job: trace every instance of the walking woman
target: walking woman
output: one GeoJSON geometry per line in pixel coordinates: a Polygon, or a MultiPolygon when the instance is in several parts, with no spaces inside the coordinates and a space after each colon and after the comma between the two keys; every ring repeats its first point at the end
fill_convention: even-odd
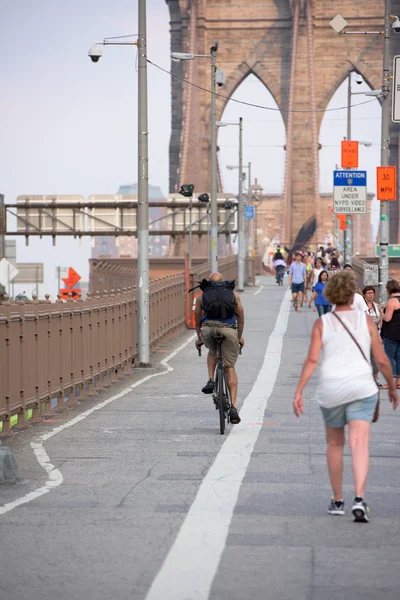
{"type": "MultiPolygon", "coordinates": [[[[384,343],[384,348],[386,353],[389,358],[394,376],[396,379],[396,387],[400,387],[400,285],[397,281],[391,280],[386,283],[386,289],[389,297],[383,315],[383,322],[382,335],[384,343]]],[[[386,388],[386,386],[381,387],[386,388]]]]}
{"type": "Polygon", "coordinates": [[[319,275],[317,284],[314,287],[313,293],[310,300],[308,304],[309,308],[311,308],[312,301],[315,300],[315,305],[317,309],[319,317],[331,311],[331,304],[326,298],[324,294],[324,290],[326,286],[328,279],[328,274],[326,271],[322,271],[319,275]]]}
{"type": "Polygon", "coordinates": [[[318,279],[320,274],[324,269],[322,265],[322,261],[320,258],[316,258],[315,261],[315,266],[313,270],[313,287],[318,283],[318,279]]]}
{"type": "Polygon", "coordinates": [[[324,315],[316,321],[313,327],[310,346],[302,371],[293,404],[294,413],[298,418],[304,411],[303,390],[316,369],[321,351],[323,350],[319,381],[316,394],[317,401],[320,407],[325,426],[327,449],[327,462],[333,497],[327,513],[334,515],[344,515],[344,505],[342,484],[343,478],[343,452],[345,441],[345,425],[348,425],[355,491],[352,511],[355,521],[369,522],[369,509],[365,500],[365,491],[369,466],[369,447],[370,425],[373,419],[378,399],[377,386],[373,378],[370,360],[370,351],[372,345],[372,352],[379,369],[389,384],[389,399],[395,410],[399,401],[389,361],[381,345],[376,325],[365,312],[351,309],[357,287],[355,274],[350,270],[340,272],[330,279],[325,289],[325,296],[331,303],[336,305],[335,311],[324,315]]]}
{"type": "Polygon", "coordinates": [[[370,286],[365,286],[362,291],[363,296],[367,307],[366,312],[370,315],[372,319],[375,323],[379,332],[382,325],[382,317],[381,310],[378,304],[374,301],[375,295],[375,291],[374,287],[370,286]]]}
{"type": "MultiPolygon", "coordinates": [[[[381,331],[382,321],[382,313],[379,305],[374,302],[375,292],[374,287],[370,286],[365,286],[362,291],[362,295],[363,295],[366,306],[366,312],[371,318],[374,322],[377,328],[379,335],[381,331]]],[[[378,383],[378,378],[379,370],[374,358],[371,353],[371,361],[374,378],[378,383]]],[[[386,384],[383,386],[378,384],[380,388],[388,389],[388,385],[386,384]]],[[[359,295],[357,293],[355,297],[359,295]]]]}

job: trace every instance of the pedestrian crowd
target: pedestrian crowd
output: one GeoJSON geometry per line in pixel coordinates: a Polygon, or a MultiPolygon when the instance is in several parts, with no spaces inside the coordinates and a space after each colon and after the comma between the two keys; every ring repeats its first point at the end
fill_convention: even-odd
{"type": "Polygon", "coordinates": [[[292,297],[294,310],[300,313],[304,301],[317,312],[319,317],[314,323],[308,353],[303,366],[293,403],[294,414],[299,418],[304,411],[303,391],[321,360],[316,398],[320,407],[325,427],[327,463],[332,492],[332,499],[327,512],[332,515],[345,515],[345,502],[343,496],[343,453],[345,442],[345,426],[348,426],[349,447],[351,452],[355,494],[351,509],[355,522],[369,522],[369,507],[364,497],[369,467],[369,444],[371,423],[379,420],[380,390],[388,390],[388,397],[393,409],[397,408],[399,400],[397,391],[400,387],[400,283],[391,279],[386,286],[388,299],[384,307],[375,302],[375,290],[373,286],[366,286],[361,290],[351,264],[345,264],[341,253],[333,247],[325,248],[321,246],[315,254],[302,248],[284,258],[280,249],[278,259],[284,262],[292,297]]]}
{"type": "Polygon", "coordinates": [[[289,285],[291,287],[294,310],[300,312],[304,301],[308,303],[309,309],[314,302],[314,309],[320,316],[331,310],[331,305],[324,295],[324,289],[330,277],[343,269],[351,269],[350,265],[344,263],[344,257],[338,249],[328,246],[326,249],[321,245],[316,253],[308,251],[305,247],[300,248],[293,254],[289,252],[286,261],[280,247],[278,247],[273,258],[273,263],[275,270],[277,283],[279,283],[286,268],[289,279],[289,285]],[[310,293],[310,301],[307,300],[310,293]]]}

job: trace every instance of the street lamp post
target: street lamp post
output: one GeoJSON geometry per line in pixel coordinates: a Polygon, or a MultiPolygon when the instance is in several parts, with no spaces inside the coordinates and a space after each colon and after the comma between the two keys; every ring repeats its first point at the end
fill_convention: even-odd
{"type": "Polygon", "coordinates": [[[245,247],[245,224],[244,213],[243,190],[243,179],[242,175],[243,169],[243,120],[241,116],[239,119],[239,123],[231,123],[217,122],[217,126],[220,127],[232,125],[235,126],[239,126],[239,163],[238,170],[239,168],[238,195],[238,256],[237,254],[238,262],[238,291],[244,291],[244,279],[245,247]]]}
{"type": "Polygon", "coordinates": [[[149,310],[150,283],[149,270],[149,235],[148,212],[148,113],[147,90],[147,38],[146,15],[146,0],[138,0],[138,20],[139,34],[136,42],[121,41],[117,42],[110,40],[121,39],[132,36],[122,36],[115,38],[107,38],[96,44],[90,49],[88,54],[92,61],[97,63],[102,55],[101,46],[111,45],[116,46],[136,46],[138,50],[138,199],[137,222],[138,258],[138,358],[139,366],[143,367],[150,366],[150,343],[149,310]]]}
{"type": "MultiPolygon", "coordinates": [[[[344,233],[345,241],[344,247],[345,257],[345,263],[352,265],[353,247],[353,224],[352,215],[348,214],[346,217],[346,229],[344,233]]],[[[347,140],[351,142],[351,98],[352,94],[351,83],[351,75],[352,71],[349,69],[348,76],[347,113],[347,140]]]]}
{"type": "MultiPolygon", "coordinates": [[[[347,132],[346,137],[347,141],[351,141],[352,134],[351,119],[351,112],[352,96],[357,95],[376,96],[381,94],[381,90],[375,90],[364,92],[352,92],[352,80],[351,78],[353,71],[349,69],[348,74],[347,99],[347,132]]],[[[352,259],[354,251],[354,242],[353,219],[352,214],[346,214],[346,228],[344,231],[344,243],[345,263],[352,265],[352,259]]],[[[371,142],[359,142],[359,144],[366,146],[371,146],[371,142]]],[[[363,81],[362,77],[358,75],[357,83],[362,83],[363,81]]]]}
{"type": "Polygon", "coordinates": [[[216,122],[216,92],[217,76],[216,57],[219,43],[215,43],[210,49],[210,54],[206,55],[176,52],[171,52],[171,58],[176,61],[185,60],[192,60],[195,58],[207,58],[211,60],[211,110],[210,125],[211,129],[210,140],[210,198],[211,210],[210,239],[210,254],[211,272],[218,272],[218,218],[217,195],[218,182],[217,175],[217,145],[216,122]]]}
{"type": "MultiPolygon", "coordinates": [[[[359,35],[384,35],[382,91],[369,93],[367,91],[366,95],[381,96],[382,110],[381,147],[381,166],[389,166],[390,118],[390,95],[391,91],[390,76],[390,41],[391,29],[390,22],[394,20],[393,27],[395,29],[400,17],[390,14],[391,0],[385,0],[384,15],[384,31],[344,31],[348,24],[346,20],[339,14],[329,23],[338,34],[359,35]]],[[[380,295],[379,299],[381,304],[385,303],[387,295],[386,290],[386,285],[389,275],[389,259],[388,255],[389,237],[389,222],[388,201],[380,201],[380,229],[379,280],[380,295]]]]}
{"type": "Polygon", "coordinates": [[[148,116],[147,93],[147,55],[146,0],[139,0],[138,7],[139,34],[138,39],[138,221],[137,228],[138,250],[138,318],[139,322],[138,337],[138,350],[139,366],[149,366],[150,352],[149,306],[150,288],[149,265],[149,235],[148,212],[148,116]]]}
{"type": "MultiPolygon", "coordinates": [[[[381,154],[381,166],[389,166],[390,120],[390,93],[391,89],[389,72],[390,66],[390,23],[391,19],[390,10],[390,0],[385,0],[384,44],[383,59],[382,102],[381,154]]],[[[381,305],[385,302],[387,297],[386,286],[389,276],[389,261],[388,256],[389,234],[389,220],[388,201],[380,201],[380,242],[379,265],[379,296],[381,305]]]]}
{"type": "MultiPolygon", "coordinates": [[[[245,249],[243,250],[244,262],[246,262],[245,256],[247,256],[247,282],[251,280],[249,271],[252,258],[251,231],[251,227],[250,223],[251,219],[244,219],[244,212],[245,204],[243,200],[243,239],[244,243],[243,246],[245,249]]],[[[249,182],[248,181],[247,200],[247,205],[251,206],[251,162],[249,162],[247,166],[242,166],[242,170],[237,166],[227,165],[227,169],[231,170],[235,169],[239,169],[239,175],[241,180],[242,192],[243,196],[243,169],[247,169],[249,182]]]]}
{"type": "MultiPolygon", "coordinates": [[[[249,260],[251,259],[253,255],[252,238],[252,226],[251,219],[248,219],[247,236],[247,251],[249,260]]],[[[247,204],[251,207],[251,162],[249,162],[248,165],[248,200],[247,204]]]]}
{"type": "Polygon", "coordinates": [[[216,123],[216,57],[217,47],[213,46],[210,51],[211,61],[211,148],[210,157],[211,161],[210,168],[210,192],[211,214],[211,238],[210,242],[211,246],[210,254],[211,260],[211,272],[218,272],[218,220],[217,197],[217,146],[216,123]]]}
{"type": "Polygon", "coordinates": [[[193,246],[192,223],[192,204],[193,200],[194,184],[183,184],[179,191],[180,194],[189,199],[189,269],[193,268],[192,267],[192,251],[193,246]]]}

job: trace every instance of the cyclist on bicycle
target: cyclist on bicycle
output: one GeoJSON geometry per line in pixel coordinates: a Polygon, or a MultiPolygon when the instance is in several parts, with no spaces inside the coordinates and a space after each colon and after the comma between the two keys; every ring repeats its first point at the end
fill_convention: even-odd
{"type": "Polygon", "coordinates": [[[284,276],[284,272],[287,267],[287,265],[282,254],[280,250],[280,248],[278,248],[274,255],[273,260],[273,265],[275,269],[276,273],[276,281],[279,285],[281,278],[282,280],[284,276]]]}
{"type": "Polygon", "coordinates": [[[227,383],[231,398],[232,406],[229,415],[231,424],[237,424],[241,421],[237,411],[237,393],[238,381],[235,366],[240,348],[244,346],[244,340],[242,336],[244,325],[244,311],[238,294],[234,292],[232,282],[226,282],[226,286],[220,285],[225,281],[220,273],[216,272],[211,274],[208,281],[210,288],[215,291],[209,295],[210,301],[204,302],[208,295],[205,289],[203,296],[198,296],[195,308],[195,321],[197,337],[195,344],[198,349],[204,344],[209,351],[207,359],[207,364],[209,380],[201,391],[206,394],[212,394],[214,390],[214,376],[217,363],[217,345],[213,337],[220,332],[225,338],[221,344],[223,361],[227,378],[227,383]]]}

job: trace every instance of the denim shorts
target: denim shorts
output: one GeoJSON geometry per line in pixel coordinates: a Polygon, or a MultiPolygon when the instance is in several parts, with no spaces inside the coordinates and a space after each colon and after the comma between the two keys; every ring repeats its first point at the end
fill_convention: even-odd
{"type": "Polygon", "coordinates": [[[358,420],[372,422],[378,397],[378,393],[376,393],[369,397],[331,408],[320,407],[322,414],[325,426],[340,428],[345,426],[349,421],[358,420]]]}

